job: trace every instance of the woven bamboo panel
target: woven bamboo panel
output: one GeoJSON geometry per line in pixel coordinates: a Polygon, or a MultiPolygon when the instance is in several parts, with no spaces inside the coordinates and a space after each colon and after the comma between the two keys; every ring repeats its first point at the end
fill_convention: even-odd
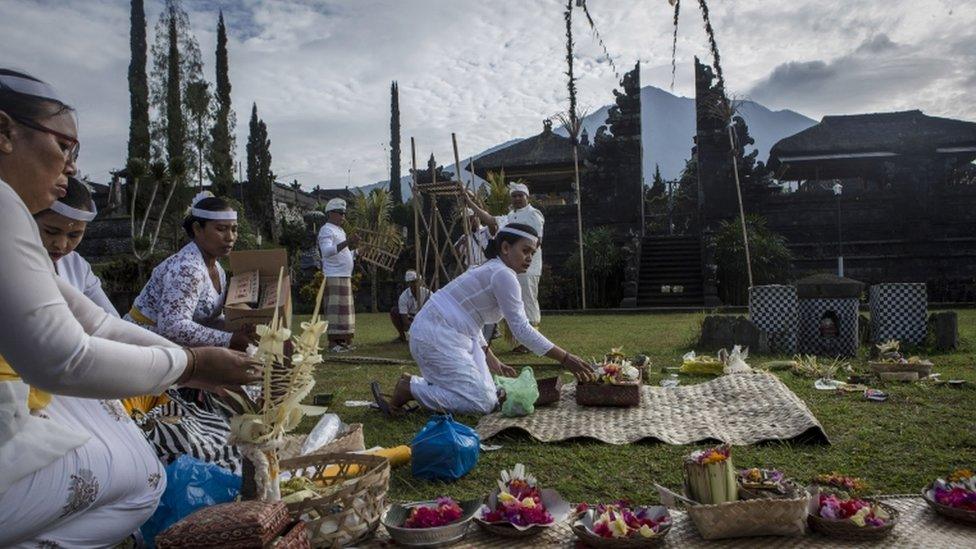
{"type": "Polygon", "coordinates": [[[461,194],[463,187],[458,181],[445,181],[439,182],[416,183],[416,190],[420,193],[424,194],[441,196],[445,195],[454,196],[461,194]]]}
{"type": "Polygon", "coordinates": [[[578,406],[575,401],[575,384],[563,387],[560,401],[555,405],[541,409],[526,417],[506,418],[497,413],[482,417],[476,429],[483,440],[510,428],[524,431],[542,442],[552,442],[575,438],[592,438],[611,444],[627,444],[643,439],[655,439],[671,444],[687,444],[712,439],[736,445],[745,445],[770,440],[795,440],[829,443],[820,423],[802,400],[775,376],[767,373],[728,375],[700,384],[670,388],[642,385],[641,406],[630,408],[599,408],[578,406]]]}
{"type": "Polygon", "coordinates": [[[398,235],[390,233],[381,233],[358,228],[356,232],[361,238],[357,254],[358,259],[365,261],[387,271],[392,271],[403,249],[403,241],[398,235]]]}
{"type": "MultiPolygon", "coordinates": [[[[930,548],[976,547],[976,527],[950,521],[940,516],[929,508],[920,496],[882,496],[882,500],[900,511],[899,521],[890,535],[881,540],[873,541],[846,541],[810,532],[801,537],[777,537],[741,538],[707,541],[700,536],[686,513],[672,509],[673,527],[659,547],[703,547],[740,549],[760,547],[791,548],[831,548],[835,547],[858,548],[907,547],[930,548]]],[[[473,528],[464,540],[450,546],[454,548],[466,548],[505,549],[518,546],[576,548],[577,541],[568,520],[517,546],[509,539],[492,537],[482,530],[473,528]]],[[[392,543],[381,526],[374,538],[358,546],[364,548],[391,547],[392,543]]]]}

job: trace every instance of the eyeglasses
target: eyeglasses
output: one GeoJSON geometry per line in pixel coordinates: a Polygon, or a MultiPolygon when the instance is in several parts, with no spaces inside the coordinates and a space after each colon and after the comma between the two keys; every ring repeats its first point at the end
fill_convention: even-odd
{"type": "Polygon", "coordinates": [[[10,117],[22,125],[31,129],[52,135],[60,139],[68,142],[67,146],[59,142],[66,160],[76,164],[80,151],[80,143],[78,139],[63,133],[44,126],[30,119],[14,115],[8,114],[10,117]]]}

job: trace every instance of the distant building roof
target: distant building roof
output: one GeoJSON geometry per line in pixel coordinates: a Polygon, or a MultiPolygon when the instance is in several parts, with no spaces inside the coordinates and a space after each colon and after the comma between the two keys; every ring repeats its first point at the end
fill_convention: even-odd
{"type": "MultiPolygon", "coordinates": [[[[527,138],[504,148],[480,157],[474,163],[476,172],[483,177],[487,171],[494,171],[509,168],[556,165],[573,164],[572,140],[552,132],[551,122],[546,121],[543,132],[535,136],[527,138]]],[[[585,155],[581,151],[581,157],[585,155]]]]}
{"type": "Polygon", "coordinates": [[[771,148],[768,165],[780,179],[790,180],[843,178],[876,171],[881,162],[909,155],[937,155],[953,162],[957,165],[967,163],[976,158],[976,123],[952,119],[928,116],[917,110],[897,112],[836,116],[825,116],[820,123],[779,141],[771,148]]]}
{"type": "Polygon", "coordinates": [[[825,116],[820,123],[777,142],[770,151],[770,160],[776,159],[781,162],[799,159],[815,160],[819,157],[846,155],[851,157],[888,156],[910,153],[962,152],[953,149],[966,148],[976,151],[976,123],[924,115],[920,110],[898,112],[835,116],[825,116]]]}

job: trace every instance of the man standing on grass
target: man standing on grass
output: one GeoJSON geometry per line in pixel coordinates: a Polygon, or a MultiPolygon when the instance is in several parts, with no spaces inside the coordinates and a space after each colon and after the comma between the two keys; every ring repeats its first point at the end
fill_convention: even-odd
{"type": "MultiPolygon", "coordinates": [[[[538,291],[542,270],[542,251],[543,231],[545,220],[542,212],[532,206],[529,202],[529,190],[526,184],[517,182],[509,183],[510,211],[505,215],[495,217],[475,205],[470,196],[466,196],[467,204],[488,228],[492,235],[496,234],[501,227],[510,224],[523,224],[532,227],[539,235],[537,247],[530,266],[526,272],[517,275],[521,290],[525,313],[531,325],[537,329],[541,321],[541,312],[538,299],[538,291]]],[[[525,353],[529,350],[519,343],[512,351],[525,353]]]]}
{"type": "Polygon", "coordinates": [[[350,350],[355,331],[355,313],[351,283],[354,260],[353,250],[357,247],[360,238],[354,234],[348,237],[341,226],[345,219],[346,203],[342,198],[334,198],[326,204],[327,223],[320,229],[318,236],[318,244],[322,259],[322,268],[326,283],[326,291],[323,298],[326,318],[328,322],[327,335],[330,349],[334,352],[344,352],[350,350]]]}
{"type": "Polygon", "coordinates": [[[415,316],[428,300],[431,294],[430,290],[424,286],[422,278],[413,269],[405,272],[405,282],[409,285],[401,294],[396,305],[390,312],[391,321],[398,332],[398,341],[406,343],[409,330],[415,316]]]}

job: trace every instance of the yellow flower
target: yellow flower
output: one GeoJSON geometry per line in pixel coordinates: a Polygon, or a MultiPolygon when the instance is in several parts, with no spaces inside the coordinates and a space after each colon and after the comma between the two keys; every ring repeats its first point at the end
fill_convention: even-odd
{"type": "Polygon", "coordinates": [[[521,502],[523,507],[531,509],[536,507],[536,503],[532,497],[526,497],[521,502]]]}
{"type": "Polygon", "coordinates": [[[952,482],[957,482],[964,481],[974,476],[974,474],[971,470],[967,469],[958,469],[949,476],[949,480],[952,482]]]}
{"type": "Polygon", "coordinates": [[[507,505],[509,504],[518,502],[518,499],[514,497],[514,496],[507,492],[500,492],[498,496],[498,500],[503,504],[507,505]]]}
{"type": "Polygon", "coordinates": [[[650,538],[656,535],[653,529],[644,524],[638,531],[641,537],[650,538]]]}
{"type": "Polygon", "coordinates": [[[617,514],[615,520],[611,521],[608,525],[613,536],[614,537],[627,537],[628,531],[628,527],[621,514],[617,514]]]}
{"type": "Polygon", "coordinates": [[[850,517],[850,520],[860,527],[864,527],[866,523],[865,520],[870,512],[870,507],[863,507],[850,517]]]}

